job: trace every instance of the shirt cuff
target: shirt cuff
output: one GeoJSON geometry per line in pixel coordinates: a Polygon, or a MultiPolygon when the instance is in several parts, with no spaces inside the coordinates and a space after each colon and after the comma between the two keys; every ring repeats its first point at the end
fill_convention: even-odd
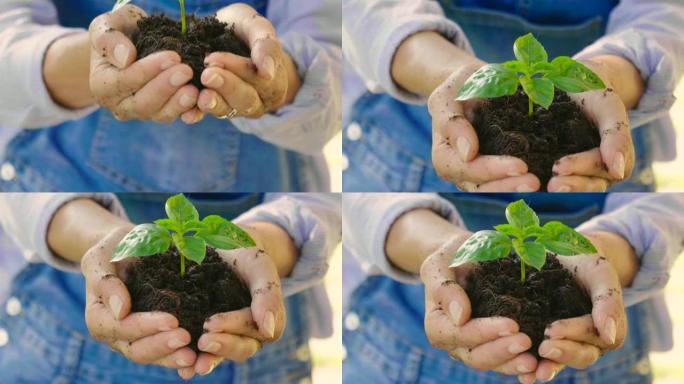
{"type": "Polygon", "coordinates": [[[237,218],[235,222],[241,224],[248,224],[256,222],[268,222],[280,226],[289,234],[300,253],[291,275],[282,279],[282,287],[283,293],[286,297],[303,291],[316,285],[322,281],[329,268],[329,260],[340,239],[340,231],[338,221],[339,223],[339,211],[331,212],[337,218],[327,218],[307,205],[294,198],[284,196],[270,202],[264,203],[246,212],[237,218]]]}
{"type": "Polygon", "coordinates": [[[305,154],[312,155],[320,153],[325,143],[341,129],[341,63],[341,56],[338,48],[326,50],[320,44],[310,37],[297,32],[289,32],[280,39],[284,49],[289,53],[296,65],[302,82],[293,102],[257,119],[237,118],[232,121],[242,133],[255,135],[263,140],[278,146],[305,154]]]}
{"type": "Polygon", "coordinates": [[[628,60],[637,68],[646,84],[646,89],[636,109],[628,111],[631,127],[635,128],[668,115],[670,109],[676,100],[674,93],[677,82],[675,71],[675,64],[671,55],[657,40],[641,33],[634,29],[627,29],[620,32],[612,33],[601,38],[576,55],[577,59],[588,59],[601,55],[612,55],[619,56],[628,60]]]}

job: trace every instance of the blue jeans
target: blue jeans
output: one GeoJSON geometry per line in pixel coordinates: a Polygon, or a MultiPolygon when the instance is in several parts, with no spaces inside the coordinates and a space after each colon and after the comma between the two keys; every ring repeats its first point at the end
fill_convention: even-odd
{"type": "MultiPolygon", "coordinates": [[[[368,277],[353,293],[344,318],[343,342],[348,354],[343,364],[344,383],[368,382],[379,383],[437,383],[446,382],[483,384],[488,383],[518,383],[517,378],[491,372],[477,371],[451,359],[446,352],[431,347],[425,335],[423,320],[425,315],[424,286],[404,284],[383,276],[368,277]]],[[[650,383],[652,378],[647,348],[648,342],[644,325],[648,319],[648,315],[639,304],[627,309],[629,327],[624,346],[618,350],[607,353],[586,370],[566,369],[558,375],[554,382],[561,383],[650,383]]],[[[575,226],[602,212],[605,194],[569,194],[556,196],[545,194],[529,194],[524,197],[539,214],[542,221],[561,220],[571,226],[575,226]]],[[[517,194],[504,195],[453,194],[443,196],[453,202],[469,229],[474,231],[484,229],[505,221],[504,211],[508,202],[519,198],[517,194]]]]}

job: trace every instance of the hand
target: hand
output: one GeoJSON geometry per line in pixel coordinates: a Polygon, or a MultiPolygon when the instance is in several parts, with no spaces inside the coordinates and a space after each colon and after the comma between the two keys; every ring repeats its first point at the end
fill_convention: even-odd
{"type": "Polygon", "coordinates": [[[200,353],[194,366],[178,370],[178,374],[185,380],[192,378],[194,374],[207,375],[225,359],[242,363],[260,350],[263,343],[269,343],[278,340],[283,334],[287,320],[280,280],[276,267],[269,255],[258,247],[227,251],[218,249],[219,254],[224,261],[233,267],[238,276],[246,283],[251,293],[252,299],[251,307],[236,311],[212,315],[203,326],[208,332],[202,335],[198,342],[200,353]]]}
{"type": "Polygon", "coordinates": [[[471,319],[471,306],[467,295],[462,287],[471,266],[463,266],[455,269],[449,268],[451,256],[470,235],[461,235],[455,237],[426,259],[421,268],[421,277],[425,286],[426,297],[425,326],[426,334],[430,342],[434,347],[445,350],[455,359],[462,360],[467,366],[479,370],[491,370],[510,375],[516,375],[533,372],[537,367],[536,357],[526,351],[531,347],[532,343],[528,336],[519,332],[519,325],[512,319],[500,317],[481,318],[471,319]]]}
{"type": "Polygon", "coordinates": [[[463,102],[454,100],[459,90],[470,75],[482,66],[482,62],[477,61],[459,68],[431,94],[428,103],[429,112],[432,117],[433,140],[432,147],[432,159],[435,170],[440,177],[457,185],[460,189],[470,192],[532,192],[540,189],[540,181],[535,175],[528,173],[528,167],[523,160],[509,156],[478,155],[479,145],[477,134],[470,122],[473,118],[475,107],[482,101],[474,100],[463,102]]]}
{"type": "Polygon", "coordinates": [[[122,279],[129,264],[123,262],[111,263],[110,259],[116,246],[130,230],[132,226],[117,228],[86,253],[82,260],[82,271],[86,281],[86,303],[85,316],[88,329],[93,339],[107,343],[112,349],[121,353],[133,362],[141,364],[153,364],[176,369],[194,365],[197,356],[193,350],[187,347],[191,340],[190,334],[179,326],[177,318],[167,313],[157,312],[131,313],[131,297],[122,279]]]}
{"type": "Polygon", "coordinates": [[[147,120],[163,123],[171,123],[183,115],[185,123],[193,123],[201,117],[189,112],[196,105],[199,93],[196,87],[188,83],[193,77],[192,69],[187,64],[182,64],[178,53],[168,51],[158,52],[136,61],[136,49],[129,38],[137,28],[137,21],[145,16],[144,10],[132,5],[127,5],[114,12],[99,15],[91,24],[89,30],[91,46],[90,83],[91,92],[98,103],[111,111],[117,119],[125,121],[134,119],[147,120]]]}
{"type": "Polygon", "coordinates": [[[601,138],[600,148],[566,156],[557,161],[553,167],[554,177],[550,179],[547,188],[549,192],[604,192],[611,185],[630,177],[635,164],[635,156],[630,127],[625,104],[612,83],[609,66],[590,61],[583,62],[600,76],[606,85],[607,89],[568,95],[576,102],[589,120],[597,125],[601,138]]]}
{"type": "Polygon", "coordinates": [[[591,315],[568,319],[558,320],[547,327],[544,334],[549,338],[540,343],[539,354],[543,359],[539,362],[536,372],[518,376],[521,383],[529,384],[536,380],[549,381],[567,366],[577,369],[584,369],[595,363],[603,353],[622,347],[627,331],[627,321],[622,298],[621,284],[615,269],[605,257],[598,255],[584,255],[580,256],[558,256],[559,261],[569,271],[576,271],[575,276],[577,280],[589,293],[593,306],[591,315]]]}
{"type": "Polygon", "coordinates": [[[283,105],[291,103],[299,88],[301,81],[292,59],[282,48],[276,36],[276,31],[270,21],[260,15],[251,7],[245,4],[234,4],[221,9],[217,14],[218,19],[229,24],[234,24],[237,36],[247,43],[251,50],[251,59],[229,53],[219,52],[210,54],[204,61],[207,67],[202,74],[201,81],[206,88],[200,93],[198,105],[201,112],[211,114],[217,117],[241,117],[256,118],[277,110],[283,105]]]}

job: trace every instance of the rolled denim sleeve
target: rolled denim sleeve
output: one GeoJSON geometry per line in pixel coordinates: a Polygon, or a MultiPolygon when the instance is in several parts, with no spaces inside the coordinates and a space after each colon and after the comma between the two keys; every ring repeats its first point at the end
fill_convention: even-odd
{"type": "Polygon", "coordinates": [[[599,55],[617,55],[629,60],[639,71],[647,86],[637,108],[629,112],[631,126],[637,127],[665,116],[675,101],[674,90],[684,71],[684,4],[679,0],[654,0],[650,1],[634,0],[622,0],[611,14],[607,27],[607,34],[586,48],[577,55],[578,58],[588,58],[599,55]]]}
{"type": "Polygon", "coordinates": [[[391,77],[391,66],[394,55],[401,43],[412,34],[423,31],[437,31],[459,47],[472,53],[472,49],[464,33],[458,25],[444,16],[444,12],[437,1],[429,0],[346,0],[343,5],[343,30],[344,42],[343,47],[345,58],[365,81],[368,89],[372,92],[378,93],[385,92],[402,101],[417,104],[426,102],[427,98],[409,92],[399,87],[391,77]]]}
{"type": "Polygon", "coordinates": [[[607,212],[583,224],[579,229],[583,231],[606,231],[618,234],[624,238],[632,245],[641,263],[640,268],[631,286],[623,290],[625,305],[633,305],[651,298],[659,294],[669,281],[671,269],[676,259],[684,250],[684,195],[660,193],[658,194],[620,194],[610,195],[606,204],[607,212]]]}
{"type": "Polygon", "coordinates": [[[341,8],[339,0],[325,0],[323,1],[298,1],[295,6],[293,2],[277,1],[270,1],[267,16],[275,26],[284,48],[290,55],[296,64],[302,84],[292,103],[258,119],[237,118],[232,121],[238,129],[247,134],[254,134],[263,140],[278,146],[309,155],[320,154],[324,146],[341,128],[341,41],[340,28],[341,8]]]}
{"type": "Polygon", "coordinates": [[[340,194],[295,194],[267,194],[264,203],[244,213],[236,219],[237,223],[246,224],[257,222],[269,222],[280,226],[291,236],[300,253],[291,275],[282,280],[284,296],[289,296],[320,284],[329,267],[329,261],[341,238],[340,194]]]}
{"type": "Polygon", "coordinates": [[[400,282],[412,284],[420,283],[420,276],[397,268],[391,264],[385,252],[385,245],[387,236],[392,225],[402,214],[415,209],[423,208],[432,210],[452,223],[459,226],[463,226],[463,222],[453,205],[436,194],[420,193],[373,193],[369,194],[357,193],[345,193],[342,199],[343,221],[343,256],[351,256],[357,259],[366,273],[372,275],[386,275],[400,282]]]}
{"type": "Polygon", "coordinates": [[[83,29],[66,28],[56,25],[58,19],[55,6],[49,0],[5,0],[0,3],[0,66],[3,70],[3,79],[0,91],[0,125],[6,128],[37,128],[51,126],[69,120],[80,118],[92,112],[96,107],[73,110],[67,109],[54,102],[43,80],[43,65],[44,57],[49,47],[55,40],[69,35],[83,32],[83,29]]]}
{"type": "Polygon", "coordinates": [[[122,206],[113,194],[65,193],[6,193],[0,195],[0,222],[6,234],[10,236],[17,246],[23,250],[24,257],[30,262],[45,262],[58,269],[69,272],[80,272],[80,263],[66,260],[52,252],[47,242],[47,234],[50,223],[54,215],[61,206],[75,199],[86,198],[93,199],[119,217],[126,217],[122,206]]]}

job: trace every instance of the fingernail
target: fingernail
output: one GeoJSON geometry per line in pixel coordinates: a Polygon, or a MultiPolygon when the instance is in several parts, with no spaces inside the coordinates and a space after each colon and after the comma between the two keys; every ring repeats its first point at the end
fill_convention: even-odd
{"type": "Polygon", "coordinates": [[[521,364],[516,366],[516,370],[520,373],[527,373],[531,372],[531,369],[521,364]]]}
{"type": "Polygon", "coordinates": [[[217,367],[220,362],[219,360],[215,360],[210,367],[207,372],[203,373],[203,374],[201,373],[202,376],[204,376],[208,375],[217,367]]]}
{"type": "Polygon", "coordinates": [[[512,171],[507,174],[510,177],[517,177],[522,175],[522,173],[516,171],[512,171]]]}
{"type": "Polygon", "coordinates": [[[274,59],[270,56],[267,56],[264,58],[263,65],[266,72],[269,76],[269,79],[273,79],[275,75],[275,63],[274,59]]]}
{"type": "Polygon", "coordinates": [[[118,297],[118,296],[114,295],[109,298],[110,311],[111,310],[116,320],[120,320],[121,311],[123,304],[122,300],[118,297]]]}
{"type": "Polygon", "coordinates": [[[218,102],[218,100],[216,96],[214,96],[210,102],[207,107],[208,109],[212,110],[217,106],[218,102]]]}
{"type": "Polygon", "coordinates": [[[567,193],[571,191],[571,188],[568,186],[562,185],[564,186],[559,187],[556,191],[556,192],[561,193],[567,193]]]}
{"type": "Polygon", "coordinates": [[[220,344],[216,342],[211,342],[203,349],[205,352],[209,352],[212,353],[217,352],[220,348],[220,344]]]}
{"type": "Polygon", "coordinates": [[[180,358],[176,360],[176,364],[179,366],[184,367],[188,367],[190,364],[181,358],[180,358]]]}
{"type": "Polygon", "coordinates": [[[608,317],[605,324],[605,332],[607,335],[611,344],[615,344],[616,338],[617,329],[616,328],[616,322],[612,317],[608,317]]]}
{"type": "Polygon", "coordinates": [[[177,62],[170,60],[166,60],[168,61],[163,62],[161,66],[161,69],[164,70],[168,69],[175,65],[176,63],[177,62]]]}
{"type": "Polygon", "coordinates": [[[177,71],[171,76],[169,81],[172,86],[177,87],[182,85],[186,83],[189,79],[189,78],[185,73],[181,71],[177,71]]]}
{"type": "Polygon", "coordinates": [[[463,309],[461,305],[456,301],[452,301],[449,305],[449,312],[453,322],[458,326],[460,326],[460,322],[463,309]]]}
{"type": "Polygon", "coordinates": [[[114,59],[121,68],[125,67],[128,61],[129,54],[129,50],[127,46],[123,44],[118,44],[115,48],[113,54],[114,52],[114,59]]]}
{"type": "Polygon", "coordinates": [[[522,184],[516,188],[517,192],[523,193],[527,193],[535,191],[532,188],[525,184],[522,184]]]}
{"type": "Polygon", "coordinates": [[[216,88],[221,86],[224,82],[223,78],[218,74],[214,73],[207,82],[206,85],[210,87],[216,88]]]}
{"type": "Polygon", "coordinates": [[[549,359],[556,359],[562,356],[562,352],[560,349],[556,348],[552,348],[544,354],[541,354],[541,356],[549,359]]]}
{"type": "Polygon", "coordinates": [[[624,179],[625,169],[625,158],[623,154],[619,152],[615,155],[614,163],[614,167],[616,171],[620,178],[620,179],[624,179]]]}
{"type": "Polygon", "coordinates": [[[170,349],[177,349],[186,345],[187,343],[184,342],[179,339],[172,339],[167,344],[170,349]]]}
{"type": "Polygon", "coordinates": [[[501,331],[503,332],[499,332],[499,336],[502,337],[511,336],[512,334],[512,332],[508,331],[501,331]]]}
{"type": "Polygon", "coordinates": [[[528,349],[521,345],[516,343],[515,343],[508,346],[507,351],[511,354],[518,354],[528,349]]]}
{"type": "Polygon", "coordinates": [[[264,317],[263,325],[267,335],[270,338],[274,337],[275,331],[275,317],[273,312],[271,311],[267,311],[264,317]]]}
{"type": "Polygon", "coordinates": [[[459,137],[457,140],[457,148],[462,161],[466,162],[468,159],[468,157],[470,149],[470,144],[469,140],[464,137],[459,137]]]}
{"type": "Polygon", "coordinates": [[[171,330],[172,329],[168,326],[161,326],[159,329],[160,332],[166,332],[171,330]]]}
{"type": "Polygon", "coordinates": [[[543,381],[548,382],[549,382],[553,380],[557,374],[558,372],[554,370],[555,371],[552,371],[551,375],[545,380],[543,381]]]}

